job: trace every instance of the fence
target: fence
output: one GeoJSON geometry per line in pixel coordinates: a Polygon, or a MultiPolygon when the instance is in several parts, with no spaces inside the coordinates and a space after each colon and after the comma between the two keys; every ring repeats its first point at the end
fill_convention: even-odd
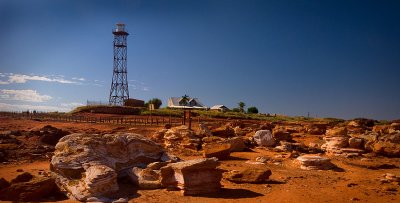
{"type": "MultiPolygon", "coordinates": [[[[21,119],[28,119],[42,121],[49,121],[68,122],[91,123],[117,124],[126,125],[137,125],[162,126],[168,124],[172,126],[177,126],[183,124],[183,119],[179,117],[165,116],[141,116],[137,115],[133,116],[96,116],[75,115],[61,114],[41,113],[17,112],[0,112],[0,117],[5,117],[21,119]]],[[[225,120],[218,120],[207,118],[193,117],[191,123],[212,122],[216,122],[227,121],[225,120]]]]}

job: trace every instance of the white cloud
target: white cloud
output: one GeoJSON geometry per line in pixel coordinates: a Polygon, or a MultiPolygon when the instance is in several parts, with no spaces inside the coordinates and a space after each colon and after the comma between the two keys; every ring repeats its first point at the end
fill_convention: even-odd
{"type": "Polygon", "coordinates": [[[25,111],[29,110],[31,111],[35,110],[38,111],[53,112],[57,111],[60,112],[67,112],[71,110],[67,108],[66,108],[51,106],[45,106],[27,105],[18,105],[14,104],[0,103],[0,111],[25,111]]]}
{"type": "Polygon", "coordinates": [[[129,80],[129,82],[138,83],[142,85],[145,85],[145,83],[141,81],[135,80],[129,80]]]}
{"type": "Polygon", "coordinates": [[[76,102],[73,102],[69,103],[61,103],[60,105],[63,107],[74,108],[80,106],[84,106],[85,104],[80,103],[76,102]]]}
{"type": "Polygon", "coordinates": [[[86,81],[86,79],[82,77],[80,78],[74,77],[72,78],[73,80],[86,81]]]}
{"type": "Polygon", "coordinates": [[[28,102],[43,102],[52,99],[52,97],[48,95],[41,95],[35,90],[11,90],[3,89],[1,90],[0,91],[0,99],[7,100],[30,101],[28,102]]]}
{"type": "Polygon", "coordinates": [[[143,82],[136,80],[129,80],[129,82],[128,86],[132,88],[134,89],[132,90],[148,91],[150,91],[150,88],[146,86],[147,85],[143,82]]]}
{"type": "Polygon", "coordinates": [[[53,78],[49,76],[28,75],[18,74],[10,74],[9,77],[9,83],[25,83],[30,80],[33,81],[39,81],[52,82],[56,82],[66,84],[78,84],[78,82],[67,80],[66,80],[61,77],[53,77],[53,78]]]}
{"type": "Polygon", "coordinates": [[[2,84],[21,83],[25,83],[29,81],[35,81],[54,82],[64,84],[74,84],[79,85],[83,84],[79,81],[85,81],[85,78],[81,77],[82,78],[73,78],[73,79],[78,81],[76,81],[64,79],[64,76],[60,75],[52,75],[44,76],[31,74],[29,75],[22,74],[4,73],[0,73],[0,77],[8,77],[8,81],[0,81],[0,85],[2,84]]]}

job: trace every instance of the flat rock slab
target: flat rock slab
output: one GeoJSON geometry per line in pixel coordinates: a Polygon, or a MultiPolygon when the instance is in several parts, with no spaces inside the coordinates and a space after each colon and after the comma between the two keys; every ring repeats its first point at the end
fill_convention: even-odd
{"type": "Polygon", "coordinates": [[[183,195],[200,195],[214,193],[218,192],[221,188],[220,180],[221,180],[223,171],[217,168],[216,167],[220,164],[216,158],[206,158],[204,159],[198,159],[186,161],[170,164],[167,166],[161,168],[161,184],[169,190],[181,190],[183,195]]]}
{"type": "Polygon", "coordinates": [[[297,160],[300,164],[301,169],[308,170],[328,170],[334,168],[335,166],[331,163],[329,158],[327,158],[315,155],[305,155],[297,158],[297,160]]]}
{"type": "Polygon", "coordinates": [[[231,173],[231,174],[226,177],[226,179],[232,182],[237,183],[262,183],[268,180],[270,175],[272,175],[272,173],[270,169],[263,169],[251,168],[247,168],[247,169],[240,171],[231,173]]]}

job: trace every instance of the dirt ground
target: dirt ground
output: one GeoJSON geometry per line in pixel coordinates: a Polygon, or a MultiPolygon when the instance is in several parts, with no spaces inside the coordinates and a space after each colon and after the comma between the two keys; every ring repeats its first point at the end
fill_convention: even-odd
{"type": "MultiPolygon", "coordinates": [[[[399,183],[386,183],[379,180],[386,173],[391,173],[400,176],[400,158],[392,158],[371,156],[351,158],[331,157],[333,163],[338,167],[334,170],[325,170],[309,171],[300,169],[294,158],[289,158],[289,153],[278,152],[265,148],[255,148],[250,151],[231,153],[231,160],[221,161],[221,168],[227,170],[238,170],[250,167],[266,167],[272,170],[269,182],[262,184],[235,184],[222,178],[223,189],[217,194],[199,197],[187,196],[182,196],[179,191],[168,191],[164,189],[131,191],[134,196],[129,202],[230,202],[234,201],[243,202],[400,202],[400,188],[399,183]],[[264,165],[256,165],[248,162],[259,156],[270,157],[277,161],[264,165]]],[[[46,125],[51,125],[58,128],[72,132],[117,132],[121,131],[138,133],[147,136],[163,127],[137,126],[123,126],[119,125],[83,123],[44,122],[28,120],[14,120],[6,118],[0,118],[0,131],[15,130],[30,130],[39,129],[46,125]]],[[[44,158],[40,160],[32,160],[4,163],[0,164],[0,176],[9,181],[19,175],[18,168],[36,175],[40,172],[49,172],[49,160],[44,158]]],[[[310,135],[296,137],[293,139],[306,143],[320,138],[310,135]]],[[[174,154],[184,159],[200,158],[200,156],[193,156],[189,157],[178,154],[174,154]]],[[[68,199],[57,202],[77,202],[68,199]]]]}

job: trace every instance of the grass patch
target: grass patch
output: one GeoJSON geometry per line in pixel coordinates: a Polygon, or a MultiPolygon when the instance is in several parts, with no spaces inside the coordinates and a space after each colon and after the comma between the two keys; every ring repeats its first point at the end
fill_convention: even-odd
{"type": "Polygon", "coordinates": [[[82,106],[75,108],[72,112],[71,110],[70,114],[83,113],[97,113],[112,114],[131,115],[139,115],[143,108],[137,107],[117,106],[93,105],[95,106],[82,106]]]}

